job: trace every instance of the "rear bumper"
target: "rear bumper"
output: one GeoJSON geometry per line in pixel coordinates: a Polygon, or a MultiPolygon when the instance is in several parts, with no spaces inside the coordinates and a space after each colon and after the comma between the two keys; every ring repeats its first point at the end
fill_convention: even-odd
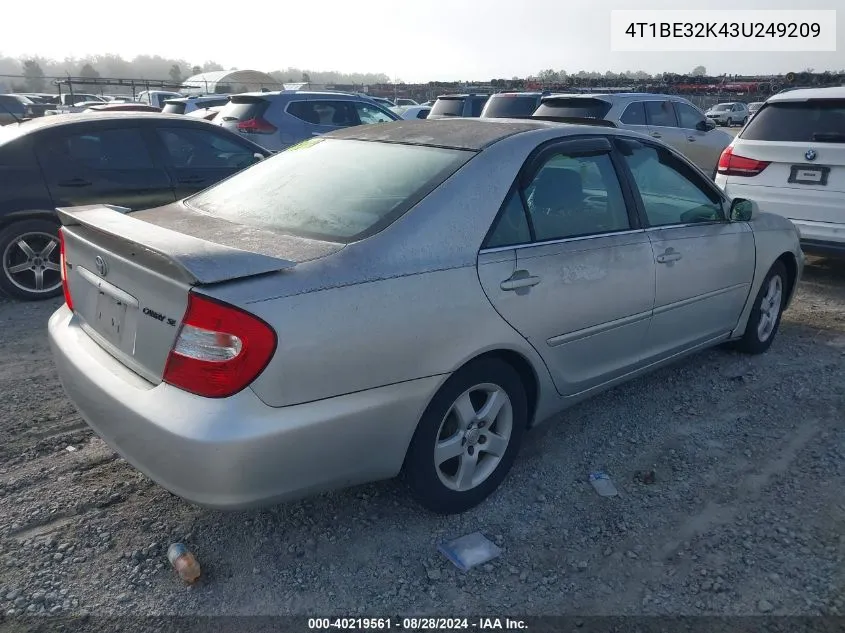
{"type": "Polygon", "coordinates": [[[443,378],[426,378],[285,408],[267,407],[249,388],[226,399],[206,399],[164,384],[152,385],[119,363],[89,338],[65,305],[48,321],[49,339],[59,376],[66,393],[93,430],[130,463],[166,489],[190,501],[213,508],[236,509],[298,498],[312,493],[395,476],[399,471],[416,424],[443,378]]]}
{"type": "Polygon", "coordinates": [[[800,233],[802,247],[809,253],[821,249],[831,252],[838,252],[845,247],[845,193],[757,186],[743,184],[733,177],[726,177],[720,174],[715,181],[731,198],[747,198],[755,201],[762,212],[773,213],[790,219],[800,233]],[[806,218],[841,218],[842,222],[819,221],[806,218]]]}

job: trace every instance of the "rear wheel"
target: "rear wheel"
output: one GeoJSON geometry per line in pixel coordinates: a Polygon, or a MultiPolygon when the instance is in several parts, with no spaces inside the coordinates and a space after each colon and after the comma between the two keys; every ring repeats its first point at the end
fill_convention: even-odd
{"type": "Polygon", "coordinates": [[[403,468],[403,476],[417,500],[429,510],[443,514],[459,513],[478,505],[501,484],[513,464],[527,423],[527,400],[524,387],[518,373],[504,361],[492,358],[475,361],[455,373],[441,388],[432,400],[421,419],[411,443],[403,468]]]}
{"type": "Polygon", "coordinates": [[[765,278],[756,298],[743,336],[735,346],[739,351],[750,354],[761,354],[768,350],[774,339],[780,324],[782,313],[786,300],[789,280],[786,268],[782,262],[778,261],[772,267],[765,278]]]}
{"type": "Polygon", "coordinates": [[[726,122],[726,126],[728,127],[732,127],[733,126],[733,122],[732,118],[728,118],[726,122]]]}
{"type": "Polygon", "coordinates": [[[62,292],[59,258],[58,225],[47,220],[36,219],[12,223],[0,232],[0,287],[11,296],[25,300],[39,300],[59,296],[62,292]]]}

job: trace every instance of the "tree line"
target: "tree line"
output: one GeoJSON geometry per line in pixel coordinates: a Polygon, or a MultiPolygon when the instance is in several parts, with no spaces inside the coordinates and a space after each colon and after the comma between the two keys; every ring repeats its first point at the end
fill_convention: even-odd
{"type": "MultiPolygon", "coordinates": [[[[145,79],[180,84],[191,76],[205,72],[225,70],[224,66],[214,61],[207,61],[201,64],[193,64],[185,60],[168,58],[156,55],[140,55],[128,60],[114,54],[107,54],[84,58],[67,58],[61,61],[41,57],[29,58],[17,58],[0,55],[0,85],[4,85],[8,91],[48,92],[54,91],[53,78],[60,77],[145,79]]],[[[269,72],[279,83],[310,82],[324,84],[373,84],[390,82],[389,76],[383,73],[344,73],[333,71],[317,71],[288,67],[269,72]]]]}

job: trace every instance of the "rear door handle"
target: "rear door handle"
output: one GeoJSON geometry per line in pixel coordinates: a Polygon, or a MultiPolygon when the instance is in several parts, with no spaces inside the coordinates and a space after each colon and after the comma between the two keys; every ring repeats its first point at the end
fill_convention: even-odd
{"type": "Polygon", "coordinates": [[[658,132],[651,132],[651,136],[655,138],[662,138],[662,135],[658,132]]]}
{"type": "Polygon", "coordinates": [[[74,178],[72,179],[58,182],[58,185],[62,187],[85,187],[93,185],[90,181],[85,180],[81,178],[74,178]]]}
{"type": "Polygon", "coordinates": [[[517,277],[513,276],[509,279],[501,282],[500,287],[503,291],[512,291],[524,288],[535,286],[540,283],[541,278],[537,276],[527,276],[517,277]]]}
{"type": "Polygon", "coordinates": [[[691,142],[695,142],[696,140],[697,139],[693,136],[689,136],[688,135],[687,140],[691,142]]]}
{"type": "Polygon", "coordinates": [[[659,263],[667,263],[677,261],[682,259],[682,255],[677,252],[668,252],[657,256],[656,261],[659,263]]]}

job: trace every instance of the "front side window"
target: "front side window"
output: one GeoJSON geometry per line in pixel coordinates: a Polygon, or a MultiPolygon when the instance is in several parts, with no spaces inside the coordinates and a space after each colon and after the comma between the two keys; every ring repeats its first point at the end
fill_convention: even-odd
{"type": "Polygon", "coordinates": [[[626,206],[618,178],[609,154],[585,156],[573,156],[561,153],[552,155],[543,165],[523,192],[536,241],[543,241],[583,236],[630,229],[630,224],[626,206]]]}
{"type": "Polygon", "coordinates": [[[693,169],[666,149],[646,144],[627,138],[619,144],[625,160],[628,164],[641,197],[648,222],[651,226],[661,226],[725,220],[721,199],[718,194],[705,184],[702,177],[693,169]]]}
{"type": "Polygon", "coordinates": [[[439,185],[473,156],[474,152],[432,147],[351,140],[314,138],[275,155],[188,199],[187,204],[208,214],[239,224],[303,237],[343,243],[356,241],[384,229],[439,185]]]}
{"type": "Polygon", "coordinates": [[[39,160],[47,170],[65,170],[77,166],[93,170],[130,170],[154,168],[154,164],[140,130],[133,128],[96,131],[58,136],[40,145],[37,151],[39,160]]]}
{"type": "Polygon", "coordinates": [[[675,105],[677,110],[680,128],[691,129],[697,129],[697,127],[705,118],[701,113],[692,106],[682,103],[676,103],[675,105]]]}
{"type": "Polygon", "coordinates": [[[359,119],[362,124],[384,123],[393,121],[394,119],[378,108],[364,103],[356,103],[355,106],[359,119]]]}

